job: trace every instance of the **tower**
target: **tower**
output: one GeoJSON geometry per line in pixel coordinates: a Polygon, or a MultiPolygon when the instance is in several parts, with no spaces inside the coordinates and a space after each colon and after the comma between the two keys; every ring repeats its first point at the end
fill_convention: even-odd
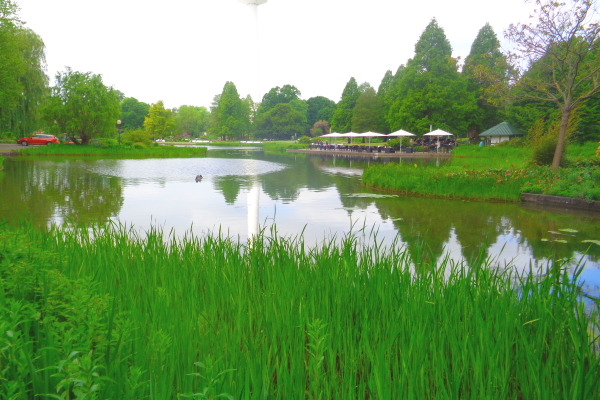
{"type": "MultiPolygon", "coordinates": [[[[247,205],[248,207],[248,239],[250,239],[258,234],[259,230],[259,210],[260,188],[260,183],[258,176],[254,175],[252,181],[253,181],[252,186],[248,193],[247,205]]],[[[258,6],[267,2],[267,0],[238,0],[250,7],[254,16],[256,33],[255,38],[255,51],[256,57],[255,64],[256,70],[255,74],[256,80],[256,89],[253,97],[255,102],[260,102],[261,100],[260,94],[259,61],[259,48],[258,43],[259,39],[258,34],[258,15],[257,10],[258,6]]]]}

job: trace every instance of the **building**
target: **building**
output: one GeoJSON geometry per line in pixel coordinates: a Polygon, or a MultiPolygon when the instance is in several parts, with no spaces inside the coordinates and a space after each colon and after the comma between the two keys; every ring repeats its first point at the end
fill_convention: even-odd
{"type": "Polygon", "coordinates": [[[517,137],[521,137],[525,135],[524,132],[516,128],[507,122],[503,122],[479,134],[480,137],[485,140],[486,145],[491,145],[499,143],[504,141],[513,139],[517,137]]]}

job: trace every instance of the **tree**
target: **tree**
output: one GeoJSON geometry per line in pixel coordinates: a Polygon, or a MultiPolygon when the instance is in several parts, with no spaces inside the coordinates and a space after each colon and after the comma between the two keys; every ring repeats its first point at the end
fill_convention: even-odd
{"type": "Polygon", "coordinates": [[[258,113],[263,113],[268,111],[274,107],[278,104],[287,103],[291,102],[293,100],[300,100],[301,93],[295,86],[291,85],[285,85],[282,87],[277,87],[273,88],[267,93],[263,97],[262,102],[259,107],[258,113]]]}
{"type": "Polygon", "coordinates": [[[138,101],[138,100],[132,97],[128,97],[123,99],[121,103],[121,119],[122,123],[121,128],[127,130],[143,128],[145,118],[148,114],[150,109],[150,105],[146,103],[138,101]]]}
{"type": "Polygon", "coordinates": [[[67,134],[75,144],[88,144],[92,138],[110,136],[114,135],[116,122],[120,115],[120,102],[114,89],[104,85],[101,75],[72,71],[68,66],[65,72],[58,72],[55,79],[57,84],[52,89],[52,95],[44,109],[44,118],[50,124],[56,123],[61,132],[67,134]]]}
{"type": "Polygon", "coordinates": [[[176,130],[178,134],[186,133],[191,136],[198,137],[206,131],[209,121],[209,111],[204,107],[199,107],[186,105],[182,105],[175,116],[176,130]]]}
{"type": "Polygon", "coordinates": [[[169,109],[165,109],[163,101],[160,100],[156,103],[151,105],[148,115],[144,120],[144,127],[152,139],[173,135],[176,124],[175,123],[175,117],[173,111],[169,109]]]}
{"type": "Polygon", "coordinates": [[[37,128],[39,113],[43,100],[48,96],[48,78],[45,72],[45,47],[41,38],[32,31],[23,27],[21,22],[16,16],[17,7],[15,3],[5,0],[0,0],[0,131],[5,130],[10,131],[16,136],[23,136],[28,135],[37,128]]]}
{"type": "Polygon", "coordinates": [[[331,128],[334,132],[343,133],[351,132],[352,120],[352,113],[357,100],[360,94],[360,91],[357,82],[354,77],[351,77],[344,88],[340,102],[337,105],[331,120],[331,128]]]}
{"type": "Polygon", "coordinates": [[[309,126],[313,126],[317,121],[330,121],[333,115],[336,106],[335,102],[325,97],[321,96],[318,96],[310,98],[306,101],[308,106],[307,115],[307,122],[309,126]]]}
{"type": "Polygon", "coordinates": [[[514,64],[518,90],[514,92],[523,97],[553,103],[560,113],[560,126],[552,166],[554,170],[559,168],[564,151],[569,120],[574,110],[586,100],[600,92],[600,60],[598,53],[600,26],[594,15],[594,0],[568,0],[561,2],[550,0],[534,0],[536,8],[531,18],[531,23],[511,25],[505,33],[506,37],[517,45],[516,52],[511,54],[514,64]],[[527,70],[522,66],[526,64],[531,69],[527,70]]]}
{"type": "Polygon", "coordinates": [[[303,135],[306,131],[306,114],[294,107],[292,103],[280,103],[268,111],[257,116],[257,135],[264,138],[279,139],[289,139],[303,135]]]}
{"type": "Polygon", "coordinates": [[[497,95],[498,91],[497,85],[507,85],[511,69],[506,57],[500,50],[500,43],[490,24],[486,24],[480,30],[471,47],[470,53],[465,60],[463,72],[468,81],[468,88],[477,98],[478,111],[470,128],[469,137],[476,136],[484,130],[502,122],[503,116],[497,106],[501,102],[497,95]]]}
{"type": "Polygon", "coordinates": [[[240,138],[247,130],[249,122],[244,112],[244,107],[234,83],[229,81],[225,83],[222,93],[217,97],[215,97],[216,105],[214,101],[211,110],[212,114],[211,121],[211,132],[227,139],[240,138]]]}
{"type": "Polygon", "coordinates": [[[329,133],[330,127],[330,126],[329,122],[321,120],[322,121],[318,121],[314,124],[312,129],[310,130],[311,136],[315,137],[324,135],[328,133],[329,133]]]}
{"type": "Polygon", "coordinates": [[[383,102],[372,87],[370,87],[363,92],[357,99],[353,112],[352,121],[352,131],[359,133],[370,131],[381,133],[387,130],[383,112],[383,102]]]}
{"type": "Polygon", "coordinates": [[[402,69],[400,80],[390,91],[392,103],[389,107],[388,120],[391,130],[403,129],[413,132],[426,133],[431,125],[457,133],[466,132],[470,124],[469,121],[476,109],[476,103],[474,95],[467,90],[467,81],[458,72],[457,62],[451,55],[452,49],[442,28],[438,26],[437,22],[434,18],[425,29],[415,47],[415,56],[407,62],[406,68],[402,69]]]}

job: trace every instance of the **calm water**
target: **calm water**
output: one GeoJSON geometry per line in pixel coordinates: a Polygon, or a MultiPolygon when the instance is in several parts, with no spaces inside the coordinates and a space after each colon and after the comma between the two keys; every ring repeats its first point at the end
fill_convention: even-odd
{"type": "MultiPolygon", "coordinates": [[[[379,240],[390,245],[396,238],[399,245],[406,245],[413,257],[418,257],[424,245],[438,259],[446,255],[469,262],[481,254],[493,257],[501,264],[512,262],[521,268],[527,268],[529,264],[542,264],[552,257],[571,259],[571,269],[580,258],[587,263],[583,274],[589,293],[600,296],[600,246],[582,240],[600,240],[600,215],[570,210],[550,210],[515,204],[497,204],[404,197],[387,197],[361,186],[362,169],[375,162],[399,162],[286,154],[270,155],[252,148],[220,150],[211,148],[205,157],[172,159],[138,159],[42,158],[17,157],[5,159],[5,170],[0,172],[0,219],[14,220],[27,215],[40,225],[68,222],[102,223],[111,220],[132,224],[142,231],[155,224],[182,234],[191,229],[198,235],[221,230],[230,236],[244,241],[255,223],[268,230],[275,225],[280,235],[297,235],[302,232],[307,243],[317,243],[325,238],[342,237],[352,230],[364,241],[375,231],[379,240]],[[203,174],[202,182],[194,182],[197,174],[203,174]],[[560,229],[569,229],[577,232],[565,232],[560,229]]],[[[405,160],[402,162],[440,164],[440,160],[405,160]]]]}

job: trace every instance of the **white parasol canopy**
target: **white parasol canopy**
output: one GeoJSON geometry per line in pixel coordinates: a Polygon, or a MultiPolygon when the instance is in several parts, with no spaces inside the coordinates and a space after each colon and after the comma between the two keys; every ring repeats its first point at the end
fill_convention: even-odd
{"type": "Polygon", "coordinates": [[[448,132],[439,129],[436,130],[425,134],[422,136],[454,136],[454,135],[448,132]]]}
{"type": "Polygon", "coordinates": [[[359,134],[362,137],[367,137],[369,146],[370,146],[370,138],[373,137],[377,137],[388,136],[386,135],[370,131],[359,134]]]}
{"type": "Polygon", "coordinates": [[[388,135],[386,136],[399,136],[397,137],[406,136],[416,136],[416,135],[409,132],[402,130],[401,130],[391,133],[388,135]]]}

